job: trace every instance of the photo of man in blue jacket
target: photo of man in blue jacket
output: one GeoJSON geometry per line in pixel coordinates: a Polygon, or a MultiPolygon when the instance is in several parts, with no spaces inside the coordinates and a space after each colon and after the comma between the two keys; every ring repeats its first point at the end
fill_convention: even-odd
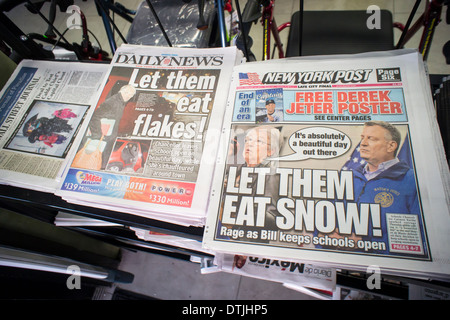
{"type": "MultiPolygon", "coordinates": [[[[401,136],[399,130],[389,123],[381,121],[370,121],[365,124],[361,134],[360,149],[359,148],[360,158],[366,161],[354,170],[354,201],[358,203],[376,203],[380,205],[381,215],[381,237],[376,237],[371,235],[372,225],[369,225],[369,235],[362,240],[369,240],[382,241],[388,244],[387,213],[404,214],[410,214],[417,215],[420,227],[420,236],[424,242],[422,220],[420,214],[420,208],[414,171],[407,163],[398,159],[397,155],[401,140],[401,136]]],[[[379,251],[375,253],[392,253],[392,248],[388,245],[385,250],[379,251]]],[[[424,244],[422,248],[427,248],[424,244]]]]}

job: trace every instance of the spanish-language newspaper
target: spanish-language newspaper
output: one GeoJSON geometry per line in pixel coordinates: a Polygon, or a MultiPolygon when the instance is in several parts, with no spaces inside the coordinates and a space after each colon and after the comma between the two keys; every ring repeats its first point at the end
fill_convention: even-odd
{"type": "Polygon", "coordinates": [[[203,242],[205,248],[219,252],[310,262],[364,270],[374,264],[383,272],[450,278],[450,257],[449,172],[436,120],[430,88],[421,57],[416,51],[405,49],[391,52],[315,57],[307,57],[249,63],[235,67],[213,186],[203,242]]]}
{"type": "Polygon", "coordinates": [[[103,79],[108,69],[107,65],[93,63],[41,61],[23,60],[18,66],[4,87],[0,95],[0,183],[48,192],[54,192],[58,186],[65,167],[76,149],[76,139],[92,106],[96,104],[103,79]]]}
{"type": "Polygon", "coordinates": [[[123,45],[116,51],[97,106],[90,119],[87,129],[58,193],[68,201],[139,215],[182,225],[204,225],[218,144],[233,66],[242,61],[242,55],[235,47],[206,49],[171,48],[131,45],[123,45]]]}
{"type": "Polygon", "coordinates": [[[247,256],[235,254],[228,254],[216,253],[214,262],[221,271],[239,275],[277,282],[312,288],[324,290],[331,292],[336,288],[336,271],[334,268],[286,260],[265,258],[256,256],[247,256]]]}

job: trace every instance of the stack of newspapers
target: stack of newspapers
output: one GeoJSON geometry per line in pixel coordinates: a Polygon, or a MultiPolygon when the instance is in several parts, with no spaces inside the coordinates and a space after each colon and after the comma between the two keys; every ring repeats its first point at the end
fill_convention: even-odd
{"type": "MultiPolygon", "coordinates": [[[[216,254],[216,267],[222,271],[265,277],[257,270],[263,263],[308,267],[320,272],[315,288],[329,291],[335,284],[335,267],[365,271],[373,265],[386,274],[450,280],[450,232],[449,191],[450,175],[425,66],[419,53],[409,49],[351,55],[315,56],[242,63],[242,53],[235,48],[193,49],[123,45],[118,49],[109,65],[99,64],[23,61],[4,88],[0,99],[0,183],[54,193],[68,202],[140,216],[180,225],[205,227],[201,251],[216,254]],[[247,267],[238,271],[234,264],[237,256],[247,267]]],[[[279,277],[288,283],[294,278],[284,274],[279,277]]],[[[61,217],[60,223],[72,223],[70,217],[61,217]]],[[[153,235],[144,232],[143,238],[155,240],[153,235]]]]}

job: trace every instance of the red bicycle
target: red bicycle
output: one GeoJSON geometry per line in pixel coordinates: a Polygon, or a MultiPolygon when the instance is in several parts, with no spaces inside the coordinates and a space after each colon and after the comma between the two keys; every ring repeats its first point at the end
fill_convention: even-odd
{"type": "Polygon", "coordinates": [[[416,1],[405,26],[399,23],[394,23],[394,27],[399,28],[402,32],[401,36],[396,46],[397,49],[402,48],[422,27],[424,28],[418,48],[419,51],[422,55],[424,60],[427,59],[435,29],[441,20],[442,9],[446,1],[444,0],[426,0],[425,9],[424,13],[418,17],[414,24],[410,27],[414,16],[420,4],[421,0],[416,0],[416,1]]]}

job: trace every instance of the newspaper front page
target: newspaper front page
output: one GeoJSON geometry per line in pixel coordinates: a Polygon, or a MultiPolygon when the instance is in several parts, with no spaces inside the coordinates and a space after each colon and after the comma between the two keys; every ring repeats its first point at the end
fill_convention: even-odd
{"type": "Polygon", "coordinates": [[[123,45],[116,52],[99,101],[90,121],[83,140],[62,185],[59,194],[68,201],[83,203],[186,225],[204,225],[209,194],[218,147],[218,143],[233,66],[242,59],[235,47],[211,49],[168,48],[131,45],[123,45]]]}
{"type": "Polygon", "coordinates": [[[402,50],[385,53],[299,58],[250,63],[235,68],[214,182],[203,243],[205,248],[221,252],[323,263],[332,266],[346,266],[364,270],[370,265],[377,265],[384,271],[436,276],[444,278],[450,277],[449,249],[450,219],[448,201],[449,172],[436,122],[429,86],[422,61],[416,51],[402,50]]]}
{"type": "Polygon", "coordinates": [[[100,87],[107,70],[107,65],[90,63],[75,63],[24,60],[17,67],[10,79],[1,92],[0,99],[0,183],[28,188],[48,192],[54,192],[58,185],[66,165],[74,151],[77,134],[82,128],[83,123],[91,108],[97,101],[100,87]]]}

